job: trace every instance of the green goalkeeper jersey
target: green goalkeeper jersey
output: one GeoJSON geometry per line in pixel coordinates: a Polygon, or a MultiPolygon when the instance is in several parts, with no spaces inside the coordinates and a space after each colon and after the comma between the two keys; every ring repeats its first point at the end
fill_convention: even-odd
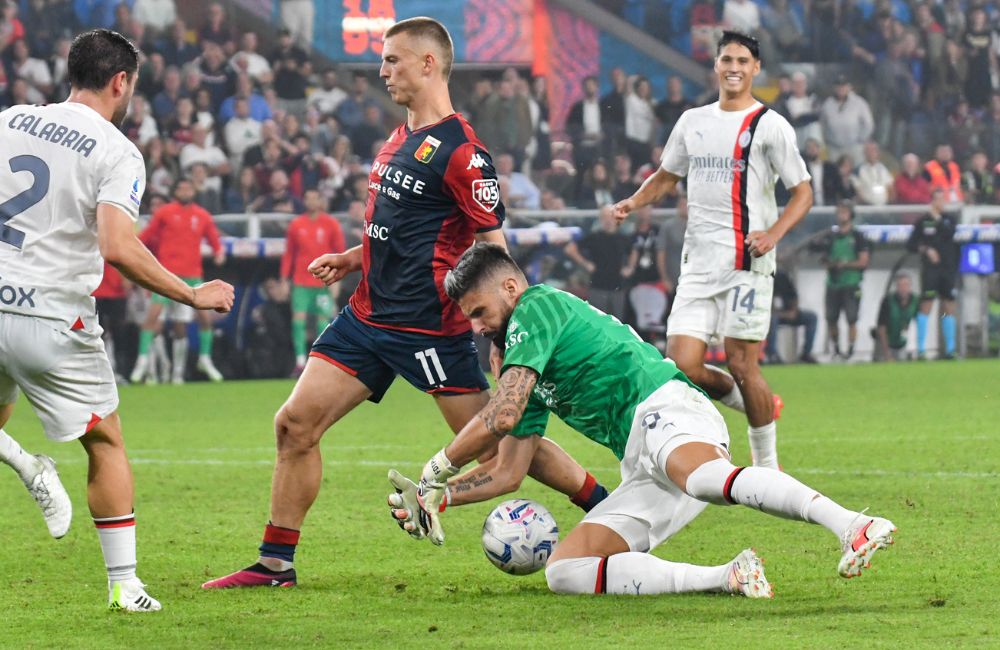
{"type": "Polygon", "coordinates": [[[572,295],[545,285],[536,285],[526,290],[513,310],[506,334],[506,347],[503,370],[513,366],[523,366],[533,369],[539,376],[523,415],[511,435],[521,437],[544,433],[549,411],[553,412],[570,426],[613,452],[619,459],[623,458],[636,406],[667,382],[675,378],[694,386],[672,361],[663,358],[655,347],[641,340],[631,328],[572,295]]]}

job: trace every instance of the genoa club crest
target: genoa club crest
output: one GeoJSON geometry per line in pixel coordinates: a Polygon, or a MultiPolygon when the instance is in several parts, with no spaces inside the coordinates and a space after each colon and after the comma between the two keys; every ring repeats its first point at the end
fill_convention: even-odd
{"type": "Polygon", "coordinates": [[[442,142],[432,136],[428,135],[414,153],[414,157],[420,162],[425,164],[430,162],[441,143],[442,142]]]}

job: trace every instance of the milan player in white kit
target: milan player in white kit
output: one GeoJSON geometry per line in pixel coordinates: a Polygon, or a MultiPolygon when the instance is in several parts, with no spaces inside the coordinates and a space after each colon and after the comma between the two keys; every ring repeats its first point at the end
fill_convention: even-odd
{"type": "Polygon", "coordinates": [[[804,217],[812,205],[811,178],[797,148],[794,130],[785,119],[756,100],[751,93],[753,78],[761,71],[758,40],[738,32],[725,31],[718,44],[715,71],[719,77],[720,101],[684,112],[671,133],[663,153],[661,166],[631,197],[615,204],[615,216],[622,221],[631,211],[660,200],[686,178],[689,213],[676,298],[667,325],[668,342],[667,355],[693,381],[715,399],[746,413],[753,464],[778,469],[773,395],[758,366],[761,345],[769,330],[777,242],[804,217]],[[731,375],[704,362],[708,341],[722,337],[731,375]],[[774,196],[774,183],[779,177],[792,197],[779,217],[774,196]]]}
{"type": "Polygon", "coordinates": [[[230,310],[233,300],[233,287],[218,280],[193,288],[163,268],[135,236],[134,226],[145,184],[144,162],[135,146],[119,131],[137,81],[138,51],[123,36],[107,29],[81,33],[73,42],[67,59],[71,93],[66,102],[45,106],[16,106],[0,113],[0,427],[10,415],[18,388],[27,396],[51,441],[80,440],[89,458],[87,494],[89,508],[97,528],[108,574],[110,608],[131,611],[158,611],[162,606],[145,592],[143,583],[136,577],[136,550],[132,476],[122,437],[114,376],[103,344],[92,293],[101,281],[104,259],[141,286],[199,309],[230,310]]]}

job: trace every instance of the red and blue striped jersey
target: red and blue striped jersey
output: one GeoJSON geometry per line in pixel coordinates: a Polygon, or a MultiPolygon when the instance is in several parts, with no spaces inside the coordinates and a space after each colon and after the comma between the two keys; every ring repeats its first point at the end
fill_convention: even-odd
{"type": "Polygon", "coordinates": [[[471,328],[458,306],[448,298],[442,285],[446,274],[473,243],[477,233],[501,228],[505,213],[494,166],[490,156],[463,116],[455,113],[434,124],[412,132],[405,124],[396,129],[376,156],[371,169],[363,241],[362,279],[349,303],[357,318],[378,327],[446,336],[462,334],[471,328]]]}

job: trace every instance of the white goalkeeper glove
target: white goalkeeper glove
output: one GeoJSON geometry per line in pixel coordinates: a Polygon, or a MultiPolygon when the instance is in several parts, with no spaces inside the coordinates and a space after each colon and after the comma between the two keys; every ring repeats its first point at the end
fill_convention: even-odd
{"type": "Polygon", "coordinates": [[[429,521],[427,534],[431,542],[441,546],[444,542],[444,533],[438,516],[447,502],[447,480],[459,473],[460,468],[453,466],[442,449],[429,460],[423,470],[418,490],[418,499],[421,503],[423,511],[427,514],[429,521]]]}
{"type": "MultiPolygon", "coordinates": [[[[430,517],[422,502],[417,484],[394,469],[390,469],[388,478],[395,491],[387,497],[391,515],[398,525],[416,540],[425,539],[430,529],[430,517]]],[[[450,494],[446,487],[444,500],[439,507],[438,513],[444,512],[450,499],[450,494]]]]}

